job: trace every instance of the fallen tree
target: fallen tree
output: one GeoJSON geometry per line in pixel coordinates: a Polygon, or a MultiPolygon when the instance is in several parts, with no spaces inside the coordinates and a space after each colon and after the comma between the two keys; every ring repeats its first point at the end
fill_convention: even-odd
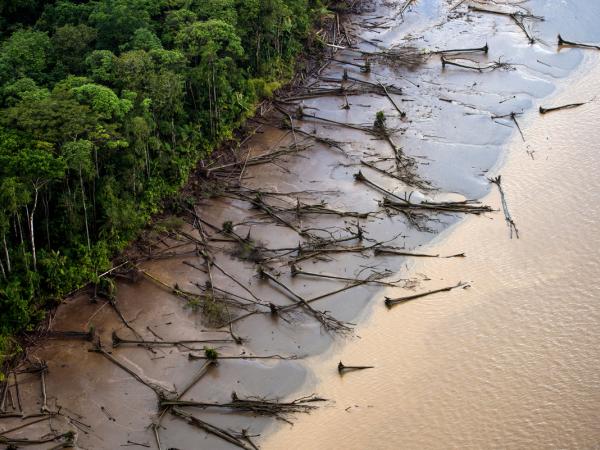
{"type": "Polygon", "coordinates": [[[470,286],[468,283],[459,282],[459,283],[453,286],[446,287],[429,291],[423,293],[406,296],[395,298],[386,297],[384,302],[387,307],[390,308],[396,305],[404,303],[427,296],[432,295],[437,293],[446,292],[459,288],[466,288],[470,286]]]}
{"type": "Polygon", "coordinates": [[[175,400],[163,400],[160,405],[164,407],[168,406],[181,408],[184,407],[191,407],[204,409],[211,408],[227,409],[242,412],[249,412],[257,415],[268,416],[284,421],[288,423],[292,423],[289,417],[299,413],[308,413],[318,408],[315,403],[328,401],[326,399],[313,395],[296,399],[290,402],[283,402],[256,397],[239,398],[234,391],[230,402],[221,403],[175,400]]]}

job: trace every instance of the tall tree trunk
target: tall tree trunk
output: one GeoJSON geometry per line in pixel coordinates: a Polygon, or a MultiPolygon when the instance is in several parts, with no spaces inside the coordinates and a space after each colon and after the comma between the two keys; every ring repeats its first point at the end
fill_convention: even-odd
{"type": "Polygon", "coordinates": [[[209,109],[211,136],[214,137],[215,135],[214,125],[213,112],[212,86],[210,80],[210,76],[207,76],[208,86],[209,109]]]}
{"type": "Polygon", "coordinates": [[[6,280],[6,273],[1,257],[0,260],[0,272],[2,276],[3,279],[6,280]]]}
{"type": "Polygon", "coordinates": [[[98,147],[94,146],[94,157],[95,163],[96,177],[98,178],[100,177],[99,170],[98,155],[97,148],[98,147]]]}
{"type": "Polygon", "coordinates": [[[96,195],[96,180],[95,176],[92,180],[92,231],[96,236],[96,230],[97,216],[96,195]]]}
{"type": "Polygon", "coordinates": [[[215,76],[215,74],[214,63],[212,66],[212,81],[215,110],[216,119],[217,121],[215,127],[217,135],[218,134],[220,130],[220,109],[218,104],[217,95],[215,76]]]}
{"type": "Polygon", "coordinates": [[[7,265],[7,269],[10,274],[11,271],[11,264],[10,255],[8,249],[6,238],[6,233],[3,233],[3,244],[6,260],[7,265]]]}
{"type": "Polygon", "coordinates": [[[260,59],[261,43],[261,36],[260,32],[257,31],[256,39],[257,43],[256,49],[255,62],[256,69],[258,70],[259,68],[260,62],[259,64],[260,59]]]}
{"type": "Polygon", "coordinates": [[[39,186],[34,184],[34,189],[35,193],[34,197],[34,201],[31,212],[27,211],[28,215],[31,245],[33,262],[33,268],[34,272],[37,272],[37,258],[35,240],[34,220],[34,216],[37,206],[39,194],[39,186]]]}
{"type": "Polygon", "coordinates": [[[79,174],[81,190],[82,202],[84,211],[84,215],[86,234],[87,243],[88,251],[92,250],[91,249],[90,236],[88,222],[88,217],[87,210],[86,199],[83,180],[81,167],[80,166],[79,174]]]}
{"type": "Polygon", "coordinates": [[[176,133],[174,121],[174,119],[172,116],[171,123],[171,137],[173,149],[175,149],[177,144],[176,139],[176,133]]]}
{"type": "Polygon", "coordinates": [[[136,199],[136,172],[135,165],[133,165],[132,170],[132,184],[133,198],[136,199]]]}
{"type": "Polygon", "coordinates": [[[147,180],[148,179],[150,179],[150,159],[148,146],[149,145],[145,144],[145,150],[144,148],[146,163],[147,180]]]}
{"type": "Polygon", "coordinates": [[[50,231],[49,226],[50,215],[49,208],[49,194],[48,192],[46,196],[45,194],[42,199],[43,201],[44,206],[45,222],[46,236],[47,240],[47,245],[48,249],[51,249],[50,231]]]}
{"type": "MultiPolygon", "coordinates": [[[[21,221],[20,215],[17,211],[16,215],[18,226],[21,250],[23,254],[23,259],[27,267],[28,270],[29,268],[29,264],[28,259],[26,255],[25,245],[24,240],[24,236],[21,221]]],[[[26,210],[27,212],[27,208],[26,206],[26,210]]]]}

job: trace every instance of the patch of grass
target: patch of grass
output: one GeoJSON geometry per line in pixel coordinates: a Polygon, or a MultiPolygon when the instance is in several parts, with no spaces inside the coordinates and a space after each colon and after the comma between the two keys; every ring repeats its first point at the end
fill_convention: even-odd
{"type": "Polygon", "coordinates": [[[228,318],[228,314],[225,306],[221,301],[214,299],[209,293],[204,295],[192,295],[186,296],[187,300],[186,307],[191,309],[194,312],[201,312],[205,323],[210,326],[219,326],[226,322],[228,318]]]}
{"type": "Polygon", "coordinates": [[[260,261],[261,257],[260,251],[257,247],[256,243],[250,240],[251,241],[245,241],[239,244],[238,248],[235,254],[235,256],[243,260],[252,261],[260,261]]]}
{"type": "Polygon", "coordinates": [[[222,229],[224,233],[231,234],[233,231],[233,225],[232,221],[227,221],[222,224],[222,229]]]}
{"type": "Polygon", "coordinates": [[[215,299],[211,296],[207,295],[202,305],[202,313],[207,325],[215,326],[219,326],[227,321],[228,315],[224,304],[215,299]]]}
{"type": "Polygon", "coordinates": [[[205,346],[204,348],[204,352],[207,359],[211,361],[216,361],[218,358],[219,354],[217,350],[213,348],[205,346]]]}
{"type": "Polygon", "coordinates": [[[373,125],[376,130],[384,132],[386,128],[386,117],[383,111],[379,111],[376,113],[376,117],[373,125]]]}

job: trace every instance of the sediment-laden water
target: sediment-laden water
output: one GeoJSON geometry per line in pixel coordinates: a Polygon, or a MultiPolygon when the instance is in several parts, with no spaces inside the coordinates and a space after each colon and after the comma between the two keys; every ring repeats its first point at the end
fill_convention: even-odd
{"type": "MultiPolygon", "coordinates": [[[[489,54],[469,54],[477,64],[510,63],[491,70],[476,71],[454,66],[441,67],[439,55],[410,70],[374,60],[371,73],[362,73],[357,67],[334,62],[321,73],[320,86],[336,87],[345,67],[350,78],[402,89],[402,96],[368,94],[304,99],[302,119],[293,120],[295,129],[340,142],[341,150],[265,124],[247,145],[255,155],[280,146],[311,145],[309,149],[265,165],[249,167],[241,178],[244,187],[293,195],[263,197],[272,207],[325,201],[331,209],[371,214],[366,218],[314,215],[289,218],[292,227],[264,219],[243,196],[230,195],[197,202],[196,212],[205,222],[218,226],[230,220],[236,232],[267,248],[292,248],[307,238],[297,230],[340,240],[362,228],[364,246],[385,242],[389,246],[440,255],[466,253],[466,258],[422,259],[375,255],[372,250],[298,261],[301,271],[354,278],[389,270],[389,280],[406,279],[397,289],[365,284],[310,304],[341,321],[355,323],[353,336],[329,331],[304,307],[278,317],[258,313],[233,324],[234,335],[245,338],[244,344],[216,343],[220,355],[277,355],[300,358],[289,360],[222,360],[185,394],[186,401],[227,402],[232,395],[292,399],[315,392],[332,400],[309,416],[298,416],[294,427],[274,426],[274,419],[214,410],[189,409],[196,416],[225,429],[247,429],[264,448],[592,448],[600,444],[598,265],[597,203],[599,159],[595,147],[600,109],[594,98],[600,87],[595,55],[586,50],[556,47],[556,34],[574,41],[600,41],[600,6],[588,1],[561,2],[540,0],[504,7],[513,12],[522,6],[546,20],[526,19],[526,29],[537,41],[533,45],[511,17],[468,9],[468,2],[420,1],[398,16],[398,5],[378,4],[346,25],[359,49],[370,52],[407,44],[431,51],[489,45],[489,54]],[[479,216],[436,215],[413,222],[403,214],[387,214],[379,205],[385,194],[354,178],[360,169],[364,177],[400,197],[446,201],[477,199],[499,211],[479,216]],[[385,139],[310,117],[316,116],[369,129],[378,111],[384,111],[393,141],[416,165],[409,185],[361,164],[361,159],[391,173],[395,165],[393,149],[385,139]],[[452,285],[465,281],[472,287],[419,299],[387,310],[382,300],[452,285]],[[499,174],[521,239],[510,238],[497,191],[488,178],[499,174]],[[537,107],[587,101],[579,108],[538,116],[537,107]],[[373,369],[339,376],[335,367],[341,358],[347,364],[375,365],[373,369]]],[[[154,392],[83,342],[56,340],[40,343],[29,355],[47,361],[46,390],[51,408],[64,407],[82,448],[112,449],[136,443],[157,447],[151,427],[159,410],[154,392]]],[[[132,346],[109,347],[113,330],[124,338],[135,339],[110,306],[81,295],[64,303],[53,322],[56,330],[87,330],[91,325],[112,355],[151,384],[180,393],[205,363],[188,359],[189,347],[166,347],[153,350],[132,346]]],[[[228,332],[208,331],[201,314],[146,276],[136,283],[120,282],[117,297],[120,310],[145,340],[230,339],[228,332]]],[[[213,285],[246,298],[249,289],[256,298],[283,307],[292,304],[284,289],[257,277],[255,262],[241,259],[235,245],[215,240],[210,249],[222,271],[213,269],[213,285]]],[[[207,281],[201,256],[188,255],[142,263],[142,270],[169,285],[194,292],[207,281]]],[[[231,445],[167,413],[158,429],[162,448],[225,448],[231,445]]],[[[287,259],[262,262],[280,282],[307,300],[345,286],[344,281],[291,275],[287,259]]],[[[39,376],[24,374],[19,381],[24,408],[30,413],[40,410],[39,376]]],[[[30,437],[49,431],[47,421],[24,429],[20,435],[30,437]]],[[[356,53],[341,49],[334,59],[356,63],[356,53]]],[[[297,104],[283,105],[293,115],[297,104]]],[[[480,8],[499,7],[482,1],[480,8]]],[[[351,79],[346,85],[365,86],[351,79]]],[[[357,239],[343,245],[362,245],[357,239]]]]}
{"type": "MultiPolygon", "coordinates": [[[[410,266],[410,272],[448,281],[463,280],[473,282],[469,291],[420,299],[389,312],[379,306],[360,329],[360,338],[345,346],[337,347],[307,362],[315,371],[313,388],[338,400],[334,408],[326,408],[275,434],[265,445],[270,449],[343,448],[420,449],[483,448],[546,449],[592,449],[600,446],[600,361],[599,260],[598,205],[600,163],[598,155],[600,104],[593,102],[577,110],[565,111],[534,118],[524,130],[526,141],[515,135],[508,148],[506,161],[494,170],[502,174],[510,209],[520,231],[520,240],[508,240],[507,227],[499,217],[492,221],[468,218],[422,249],[430,253],[448,254],[466,252],[465,260],[420,260],[410,266]],[[377,366],[372,370],[340,377],[334,367],[340,361],[366,363],[377,366]]],[[[600,91],[600,76],[592,62],[582,70],[576,82],[568,82],[561,93],[541,102],[545,105],[562,105],[576,99],[588,99],[600,91]]],[[[501,208],[497,193],[493,191],[482,201],[501,208]]]]}

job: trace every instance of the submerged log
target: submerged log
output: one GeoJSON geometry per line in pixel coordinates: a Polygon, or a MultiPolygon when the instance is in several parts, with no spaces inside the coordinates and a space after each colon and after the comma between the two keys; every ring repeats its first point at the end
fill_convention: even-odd
{"type": "MultiPolygon", "coordinates": [[[[273,355],[250,355],[228,356],[223,356],[219,355],[216,359],[221,360],[248,360],[261,359],[284,360],[295,360],[300,359],[297,355],[285,356],[275,354],[273,355]]],[[[209,360],[214,359],[210,356],[205,355],[198,355],[190,352],[188,355],[188,359],[193,360],[209,360]]],[[[273,307],[277,307],[274,304],[273,307]]]]}
{"type": "Polygon", "coordinates": [[[233,343],[237,341],[230,339],[208,339],[186,340],[171,341],[161,340],[132,340],[119,337],[115,331],[112,332],[112,342],[113,348],[125,345],[135,345],[144,347],[147,346],[183,346],[185,347],[190,344],[196,344],[200,343],[204,344],[223,343],[233,343]]]}
{"type": "Polygon", "coordinates": [[[495,184],[498,188],[501,197],[501,201],[506,222],[509,228],[510,232],[510,237],[513,238],[513,232],[518,240],[519,238],[519,232],[517,227],[510,213],[503,188],[501,182],[501,175],[498,175],[497,177],[489,179],[491,183],[495,184]]]}
{"type": "Polygon", "coordinates": [[[599,50],[600,50],[600,45],[583,43],[579,43],[566,40],[562,38],[560,34],[558,36],[558,45],[561,46],[569,46],[594,49],[599,50]]]}
{"type": "Polygon", "coordinates": [[[347,366],[345,365],[340,361],[337,367],[338,372],[339,372],[341,376],[344,372],[349,371],[353,371],[369,369],[374,368],[374,366],[347,366]]]}
{"type": "MultiPolygon", "coordinates": [[[[303,275],[307,276],[334,280],[338,280],[347,282],[369,284],[369,283],[394,287],[398,287],[397,283],[383,281],[380,279],[390,276],[392,273],[388,271],[382,272],[375,272],[370,276],[366,278],[355,278],[333,275],[316,273],[312,272],[304,271],[296,265],[292,263],[291,268],[291,273],[292,277],[299,275],[303,275]]],[[[375,253],[377,253],[377,249],[375,249],[375,253]]]]}
{"type": "Polygon", "coordinates": [[[452,255],[442,256],[438,254],[429,254],[410,252],[399,250],[392,248],[379,247],[375,249],[374,254],[382,254],[403,256],[412,257],[442,258],[447,258],[466,257],[465,253],[460,253],[452,255]]]}
{"type": "Polygon", "coordinates": [[[581,103],[575,103],[563,105],[555,107],[551,107],[545,108],[541,106],[540,105],[539,110],[540,114],[544,114],[555,111],[566,109],[572,109],[583,105],[587,103],[583,102],[581,103]]]}
{"type": "Polygon", "coordinates": [[[393,306],[430,295],[442,292],[447,292],[459,288],[466,288],[471,285],[467,283],[460,282],[456,285],[452,286],[438,289],[418,294],[407,296],[395,298],[386,297],[384,302],[387,307],[390,308],[393,306]]]}
{"type": "Polygon", "coordinates": [[[441,50],[433,52],[432,53],[440,54],[459,53],[465,53],[482,52],[486,54],[488,53],[489,49],[489,47],[487,43],[484,46],[480,47],[473,48],[453,49],[441,50]]]}

